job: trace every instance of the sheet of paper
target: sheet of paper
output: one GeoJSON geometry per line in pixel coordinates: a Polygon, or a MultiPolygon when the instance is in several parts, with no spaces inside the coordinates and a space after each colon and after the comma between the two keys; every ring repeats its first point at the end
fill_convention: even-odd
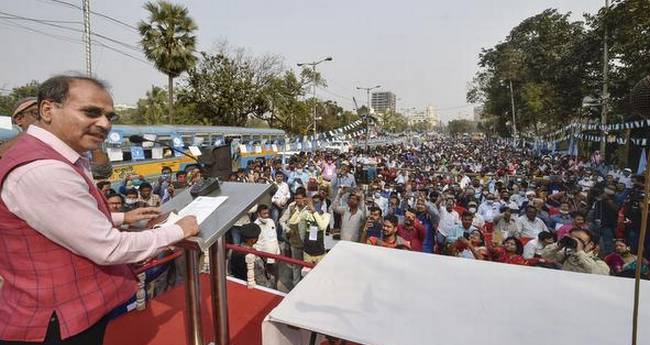
{"type": "Polygon", "coordinates": [[[197,157],[201,155],[202,154],[200,149],[196,146],[189,146],[190,153],[194,156],[197,157]]]}
{"type": "Polygon", "coordinates": [[[210,197],[200,196],[195,199],[178,213],[181,218],[188,215],[192,215],[196,216],[198,224],[200,224],[221,205],[221,204],[227,200],[227,196],[214,197],[210,197]]]}
{"type": "Polygon", "coordinates": [[[179,216],[176,212],[171,212],[168,216],[165,222],[156,225],[152,228],[158,228],[173,224],[174,224],[183,217],[179,216]]]}
{"type": "Polygon", "coordinates": [[[152,159],[162,159],[163,157],[163,147],[153,147],[151,151],[152,153],[152,159]]]}
{"type": "Polygon", "coordinates": [[[107,148],[107,153],[110,160],[111,161],[123,161],[123,153],[121,149],[122,148],[116,148],[111,147],[107,148]]]}
{"type": "Polygon", "coordinates": [[[309,240],[312,241],[316,241],[318,237],[317,235],[318,233],[318,226],[313,226],[313,225],[309,227],[309,240]]]}

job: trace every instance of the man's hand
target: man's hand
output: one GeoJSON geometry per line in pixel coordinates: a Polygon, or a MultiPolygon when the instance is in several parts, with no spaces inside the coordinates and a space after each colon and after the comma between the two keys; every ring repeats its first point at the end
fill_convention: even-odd
{"type": "Polygon", "coordinates": [[[138,208],[131,211],[125,213],[124,218],[124,223],[129,224],[133,224],[139,221],[144,220],[149,220],[157,217],[160,213],[160,209],[156,207],[141,207],[143,208],[138,208]]]}
{"type": "Polygon", "coordinates": [[[181,227],[183,231],[184,237],[185,238],[191,237],[197,235],[199,232],[199,228],[196,217],[194,216],[185,216],[176,222],[175,224],[180,226],[181,227]]]}

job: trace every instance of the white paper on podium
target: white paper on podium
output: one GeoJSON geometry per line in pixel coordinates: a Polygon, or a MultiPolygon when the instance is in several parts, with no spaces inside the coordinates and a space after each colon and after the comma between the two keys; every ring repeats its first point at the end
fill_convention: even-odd
{"type": "Polygon", "coordinates": [[[227,200],[227,196],[212,197],[200,196],[195,199],[189,204],[181,210],[178,214],[181,218],[185,216],[192,215],[196,217],[199,225],[223,203],[227,200]]]}
{"type": "Polygon", "coordinates": [[[108,148],[107,149],[107,154],[111,162],[112,161],[123,161],[123,153],[121,148],[118,148],[110,147],[108,148]]]}
{"type": "Polygon", "coordinates": [[[163,157],[163,147],[152,147],[152,151],[151,149],[152,155],[152,159],[162,159],[163,157]]]}

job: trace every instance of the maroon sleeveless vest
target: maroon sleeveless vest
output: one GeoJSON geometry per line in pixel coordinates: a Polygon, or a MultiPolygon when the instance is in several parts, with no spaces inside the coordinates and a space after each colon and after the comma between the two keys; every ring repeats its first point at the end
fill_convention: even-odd
{"type": "MultiPolygon", "coordinates": [[[[43,341],[53,312],[57,313],[62,340],[77,334],[91,326],[116,307],[132,296],[136,290],[136,278],[127,265],[100,266],[86,258],[75,254],[48,239],[12,213],[0,198],[0,274],[5,280],[0,292],[0,339],[18,341],[43,341]]],[[[38,160],[57,160],[67,164],[85,179],[88,186],[88,191],[96,199],[98,210],[110,220],[111,216],[105,200],[90,178],[84,173],[83,169],[71,163],[47,144],[30,135],[22,135],[0,160],[0,187],[11,171],[17,167],[38,160]]]]}

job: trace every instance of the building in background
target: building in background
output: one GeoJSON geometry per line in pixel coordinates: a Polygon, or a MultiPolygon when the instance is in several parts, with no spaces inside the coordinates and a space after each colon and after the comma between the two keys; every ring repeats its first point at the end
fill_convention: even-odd
{"type": "Polygon", "coordinates": [[[484,110],[484,107],[482,106],[475,106],[473,110],[473,121],[478,122],[480,121],[484,110]]]}
{"type": "Polygon", "coordinates": [[[434,127],[434,128],[439,126],[439,120],[438,113],[434,105],[428,105],[425,112],[426,116],[432,127],[434,127]]]}
{"type": "Polygon", "coordinates": [[[371,106],[374,110],[376,112],[384,113],[388,111],[394,113],[396,112],[396,96],[394,93],[387,91],[383,92],[373,92],[371,99],[371,106]]]}

